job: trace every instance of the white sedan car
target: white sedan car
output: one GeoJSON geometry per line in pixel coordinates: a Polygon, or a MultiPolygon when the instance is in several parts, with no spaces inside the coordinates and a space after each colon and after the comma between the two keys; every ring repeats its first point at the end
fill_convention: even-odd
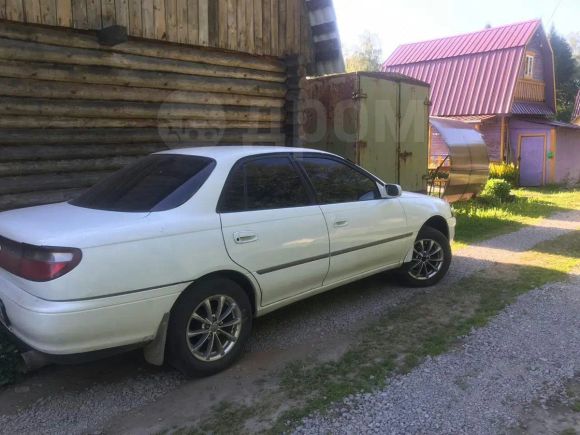
{"type": "Polygon", "coordinates": [[[437,198],[402,192],[399,186],[386,184],[371,174],[338,156],[313,150],[277,147],[209,147],[166,151],[146,157],[105,179],[73,201],[9,211],[0,213],[0,320],[13,336],[33,350],[57,360],[83,355],[93,356],[129,348],[144,347],[147,361],[160,365],[165,359],[190,376],[208,375],[224,369],[238,357],[251,332],[252,319],[304,298],[389,269],[397,269],[404,282],[413,286],[433,285],[446,274],[451,260],[450,240],[454,237],[455,219],[448,204],[437,198]]]}

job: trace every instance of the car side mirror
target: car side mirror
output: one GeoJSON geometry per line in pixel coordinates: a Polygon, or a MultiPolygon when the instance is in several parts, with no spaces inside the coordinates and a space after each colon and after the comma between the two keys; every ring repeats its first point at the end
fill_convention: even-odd
{"type": "Polygon", "coordinates": [[[394,184],[385,184],[385,190],[388,198],[389,197],[398,197],[402,195],[402,189],[400,185],[394,184]]]}

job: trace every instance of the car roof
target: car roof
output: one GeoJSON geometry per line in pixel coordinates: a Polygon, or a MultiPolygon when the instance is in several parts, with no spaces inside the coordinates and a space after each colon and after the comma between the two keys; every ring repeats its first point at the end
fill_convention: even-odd
{"type": "Polygon", "coordinates": [[[244,146],[232,145],[225,145],[221,146],[205,146],[185,148],[177,148],[159,152],[155,154],[176,154],[197,156],[208,157],[217,160],[238,160],[245,157],[264,154],[275,153],[309,153],[313,152],[323,154],[330,154],[323,151],[305,148],[300,148],[277,146],[271,146],[249,145],[244,146]]]}

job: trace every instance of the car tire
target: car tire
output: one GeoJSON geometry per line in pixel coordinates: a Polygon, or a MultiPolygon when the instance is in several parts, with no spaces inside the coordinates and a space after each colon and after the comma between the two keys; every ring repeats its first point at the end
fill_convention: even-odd
{"type": "Polygon", "coordinates": [[[413,261],[406,263],[398,270],[398,276],[402,284],[412,287],[426,287],[434,285],[442,279],[446,274],[449,268],[452,257],[451,247],[449,241],[445,235],[436,229],[429,227],[423,227],[419,232],[413,247],[413,261]]]}
{"type": "Polygon", "coordinates": [[[248,296],[238,283],[226,278],[216,277],[203,280],[195,284],[180,296],[170,315],[167,339],[168,362],[188,377],[200,377],[212,375],[225,369],[234,363],[240,356],[251,333],[253,316],[252,309],[248,296]]]}

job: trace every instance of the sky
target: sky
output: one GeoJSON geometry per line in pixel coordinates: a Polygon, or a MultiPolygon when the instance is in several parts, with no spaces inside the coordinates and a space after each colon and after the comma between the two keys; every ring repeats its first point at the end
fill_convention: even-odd
{"type": "Polygon", "coordinates": [[[580,32],[580,0],[403,0],[334,0],[341,39],[345,50],[356,45],[361,33],[366,30],[377,34],[382,45],[383,55],[385,60],[399,44],[414,42],[481,30],[488,24],[495,26],[541,18],[547,32],[554,25],[559,33],[566,36],[573,32],[580,32]]]}

